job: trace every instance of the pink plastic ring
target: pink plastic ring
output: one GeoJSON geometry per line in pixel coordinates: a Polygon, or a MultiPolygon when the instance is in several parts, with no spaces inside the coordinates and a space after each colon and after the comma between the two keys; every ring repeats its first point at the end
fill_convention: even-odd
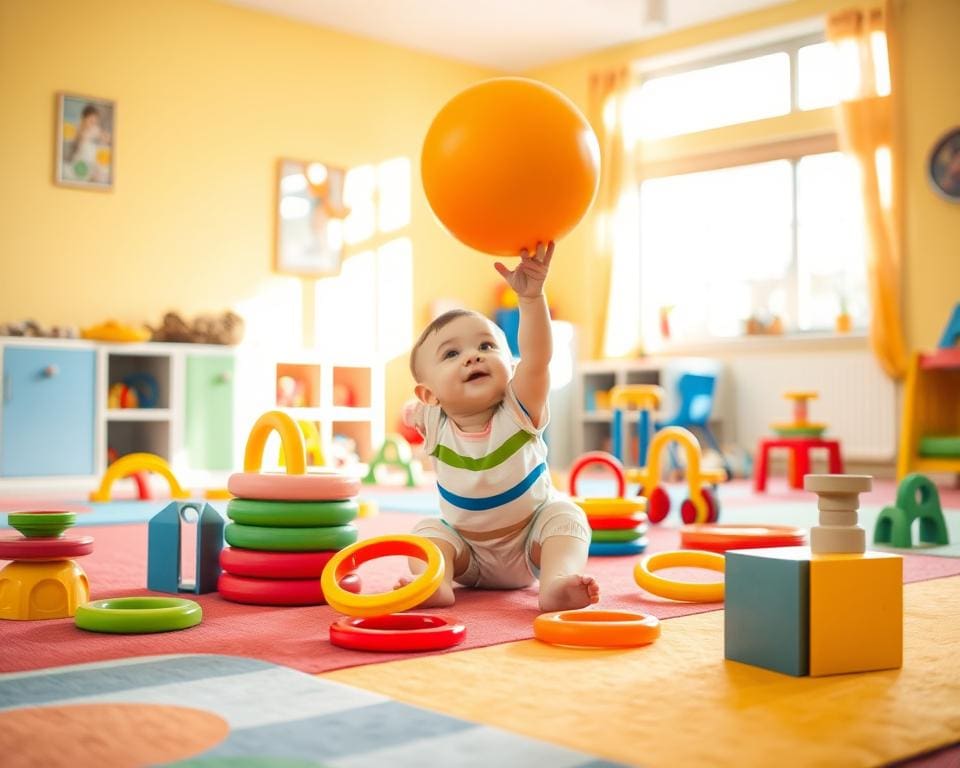
{"type": "Polygon", "coordinates": [[[18,535],[0,537],[0,559],[30,561],[58,560],[84,556],[90,554],[93,550],[94,538],[88,535],[84,536],[48,538],[24,537],[18,535]]]}
{"type": "Polygon", "coordinates": [[[466,627],[451,617],[420,613],[398,613],[374,617],[343,617],[330,626],[330,640],[333,645],[354,650],[388,652],[412,652],[447,649],[463,642],[466,637],[466,627]]]}
{"type": "Polygon", "coordinates": [[[238,576],[273,579],[319,579],[324,567],[337,550],[305,552],[263,551],[227,546],[220,553],[220,565],[222,570],[238,576]]]}
{"type": "Polygon", "coordinates": [[[347,499],[359,494],[360,486],[359,479],[333,472],[300,474],[245,472],[232,474],[228,481],[228,489],[234,496],[248,499],[302,501],[318,500],[331,501],[347,499]]]}
{"type": "MultiPolygon", "coordinates": [[[[327,603],[318,578],[300,579],[263,579],[238,576],[228,573],[221,573],[218,582],[218,591],[224,599],[234,602],[258,605],[321,605],[327,603]]],[[[360,576],[352,573],[343,577],[339,585],[346,591],[357,593],[361,590],[360,576]]]]}

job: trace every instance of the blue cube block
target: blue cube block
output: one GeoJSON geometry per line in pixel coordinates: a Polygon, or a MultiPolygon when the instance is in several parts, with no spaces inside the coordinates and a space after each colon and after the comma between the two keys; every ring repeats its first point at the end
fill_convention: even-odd
{"type": "Polygon", "coordinates": [[[725,658],[796,676],[806,676],[809,671],[809,594],[810,550],[806,546],[728,551],[726,555],[725,586],[725,658]]]}

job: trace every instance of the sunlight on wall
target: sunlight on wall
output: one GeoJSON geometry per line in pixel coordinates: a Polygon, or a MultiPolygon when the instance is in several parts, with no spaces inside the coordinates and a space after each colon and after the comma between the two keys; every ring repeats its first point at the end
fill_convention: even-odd
{"type": "Polygon", "coordinates": [[[261,289],[257,295],[238,303],[235,308],[236,312],[247,319],[244,345],[258,345],[270,348],[280,345],[294,349],[302,344],[302,291],[300,281],[296,278],[274,278],[261,284],[261,289]]]}

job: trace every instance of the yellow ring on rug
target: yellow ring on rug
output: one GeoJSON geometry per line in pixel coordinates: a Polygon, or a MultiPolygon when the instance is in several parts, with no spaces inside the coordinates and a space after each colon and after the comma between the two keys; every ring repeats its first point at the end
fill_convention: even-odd
{"type": "Polygon", "coordinates": [[[658,617],[627,611],[593,610],[575,610],[546,613],[536,616],[533,625],[535,639],[557,645],[592,647],[629,647],[653,643],[660,635],[660,623],[658,617]]]}
{"type": "Polygon", "coordinates": [[[717,553],[699,550],[683,550],[655,553],[644,557],[634,567],[634,577],[637,584],[651,594],[678,601],[693,602],[723,602],[725,593],[725,582],[701,583],[682,582],[657,576],[652,572],[660,569],[674,567],[688,567],[701,568],[725,573],[725,557],[717,553]]]}
{"type": "Polygon", "coordinates": [[[390,535],[371,538],[354,543],[337,552],[325,566],[321,576],[321,587],[328,604],[335,610],[346,615],[358,617],[373,617],[402,612],[420,604],[436,592],[443,580],[444,564],[443,555],[435,543],[424,537],[413,535],[390,535]],[[410,583],[398,589],[387,592],[371,594],[353,594],[340,587],[340,580],[349,573],[356,571],[363,563],[384,556],[402,556],[418,558],[426,562],[426,569],[410,583]]]}
{"type": "Polygon", "coordinates": [[[584,511],[587,517],[615,517],[632,515],[646,510],[647,500],[643,497],[622,498],[616,497],[607,498],[576,498],[570,499],[584,511]]]}

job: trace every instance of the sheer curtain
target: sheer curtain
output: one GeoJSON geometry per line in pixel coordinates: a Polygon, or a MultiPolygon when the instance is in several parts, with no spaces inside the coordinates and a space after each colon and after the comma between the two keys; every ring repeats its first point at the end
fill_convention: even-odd
{"type": "Polygon", "coordinates": [[[606,299],[599,348],[593,350],[594,356],[603,358],[636,356],[641,350],[639,286],[639,199],[633,152],[635,142],[624,119],[628,112],[627,101],[634,81],[628,66],[593,74],[590,81],[591,122],[600,130],[601,164],[601,180],[593,215],[597,240],[597,263],[608,268],[606,299]]]}
{"type": "Polygon", "coordinates": [[[846,90],[838,107],[841,147],[857,161],[860,171],[867,236],[867,264],[871,311],[869,334],[872,350],[886,373],[897,380],[906,372],[907,360],[902,327],[901,274],[902,246],[902,209],[899,179],[899,145],[896,129],[895,83],[891,73],[896,71],[895,47],[891,45],[891,2],[869,10],[849,9],[830,14],[827,21],[827,36],[836,46],[843,63],[846,90]]]}

